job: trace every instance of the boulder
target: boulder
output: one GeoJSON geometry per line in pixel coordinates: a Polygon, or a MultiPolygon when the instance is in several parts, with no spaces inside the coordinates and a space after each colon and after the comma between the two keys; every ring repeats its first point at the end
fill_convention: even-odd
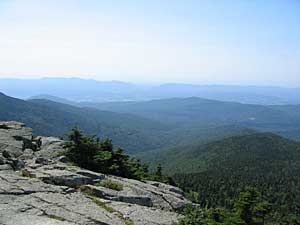
{"type": "Polygon", "coordinates": [[[11,159],[12,157],[12,155],[10,151],[6,150],[5,149],[2,153],[2,156],[7,159],[11,159]]]}
{"type": "Polygon", "coordinates": [[[133,194],[122,191],[118,191],[103,187],[95,186],[91,185],[87,185],[83,187],[80,189],[84,192],[92,193],[94,196],[108,200],[118,201],[128,203],[135,204],[143,206],[147,206],[149,207],[152,205],[151,198],[147,196],[137,195],[133,195],[133,194]]]}
{"type": "Polygon", "coordinates": [[[18,171],[24,168],[25,166],[25,162],[22,160],[18,159],[14,159],[11,161],[11,165],[14,170],[18,171]]]}
{"type": "Polygon", "coordinates": [[[48,165],[49,164],[49,160],[47,158],[43,157],[38,157],[35,159],[35,163],[39,164],[48,165]]]}
{"type": "Polygon", "coordinates": [[[32,149],[28,149],[28,148],[24,150],[22,155],[18,157],[18,159],[25,160],[29,160],[34,158],[35,156],[34,151],[32,149]]]}
{"type": "Polygon", "coordinates": [[[171,192],[181,195],[184,195],[184,192],[180,188],[172,186],[172,185],[165,184],[160,182],[154,181],[146,181],[146,183],[150,184],[157,187],[165,190],[171,192]]]}
{"type": "Polygon", "coordinates": [[[32,131],[31,129],[26,127],[23,123],[13,122],[0,122],[0,153],[7,152],[9,153],[11,157],[18,157],[22,154],[24,149],[28,147],[32,147],[31,143],[32,137],[32,131]]]}
{"type": "Polygon", "coordinates": [[[153,206],[161,209],[172,210],[182,210],[186,205],[192,203],[182,195],[177,192],[182,192],[179,188],[171,189],[169,185],[167,185],[160,183],[156,185],[152,185],[152,182],[142,182],[135,180],[123,178],[112,176],[107,177],[113,181],[121,183],[124,187],[124,191],[133,195],[147,196],[150,197],[153,206]]]}
{"type": "Polygon", "coordinates": [[[64,156],[59,156],[57,159],[58,162],[66,163],[69,162],[69,161],[68,157],[64,156]]]}
{"type": "Polygon", "coordinates": [[[105,175],[82,169],[78,167],[69,166],[55,162],[51,164],[47,165],[36,163],[36,159],[34,163],[28,163],[27,171],[34,177],[39,179],[46,183],[57,185],[61,185],[76,188],[86,184],[90,184],[101,181],[105,176],[105,175]]]}
{"type": "Polygon", "coordinates": [[[89,184],[93,183],[93,180],[89,177],[73,173],[70,172],[57,169],[53,169],[53,170],[46,171],[45,170],[43,174],[38,174],[35,176],[43,181],[43,182],[51,184],[58,185],[66,186],[75,188],[80,187],[80,186],[85,184],[89,184]]]}
{"type": "Polygon", "coordinates": [[[51,159],[59,157],[65,150],[63,147],[64,143],[64,141],[58,138],[52,137],[39,137],[41,142],[40,149],[37,153],[38,156],[45,157],[51,159]]]}

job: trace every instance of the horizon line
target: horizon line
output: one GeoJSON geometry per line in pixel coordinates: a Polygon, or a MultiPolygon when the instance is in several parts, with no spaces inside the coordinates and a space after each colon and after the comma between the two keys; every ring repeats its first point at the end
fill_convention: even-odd
{"type": "Polygon", "coordinates": [[[243,87],[257,87],[276,88],[280,88],[299,89],[300,87],[300,86],[284,85],[277,85],[255,84],[244,84],[224,83],[220,82],[218,83],[206,82],[200,83],[202,82],[182,82],[170,81],[166,82],[152,81],[145,82],[137,81],[115,80],[117,79],[108,80],[110,79],[104,80],[103,78],[102,80],[95,78],[85,78],[78,76],[73,76],[69,77],[59,76],[55,77],[47,76],[42,76],[40,77],[0,77],[0,80],[21,80],[19,81],[25,80],[31,80],[62,79],[70,79],[68,80],[75,79],[89,81],[93,81],[106,83],[111,82],[115,82],[139,85],[159,85],[157,86],[166,85],[179,85],[200,86],[212,86],[243,87]]]}

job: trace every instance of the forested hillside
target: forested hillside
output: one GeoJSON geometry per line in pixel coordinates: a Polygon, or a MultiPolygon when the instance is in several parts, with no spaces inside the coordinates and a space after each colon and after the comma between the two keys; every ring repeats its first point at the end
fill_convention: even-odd
{"type": "Polygon", "coordinates": [[[136,115],[124,113],[118,113],[83,107],[83,108],[51,101],[47,100],[32,100],[26,101],[10,97],[0,93],[0,103],[1,107],[0,114],[0,120],[14,120],[24,122],[33,128],[36,135],[41,135],[64,136],[72,127],[77,126],[88,134],[95,134],[102,138],[109,138],[113,139],[117,146],[124,148],[127,152],[132,154],[176,145],[189,143],[198,139],[203,140],[208,138],[223,137],[239,134],[244,128],[235,126],[224,129],[216,127],[204,127],[196,125],[194,126],[179,127],[174,124],[165,123],[164,121],[157,121],[136,115]]]}
{"type": "Polygon", "coordinates": [[[150,134],[157,130],[163,131],[168,129],[168,127],[158,122],[132,115],[101,111],[94,109],[76,107],[44,100],[39,100],[25,101],[10,97],[0,93],[0,104],[1,108],[0,113],[0,120],[13,120],[23,122],[27,124],[33,128],[36,135],[42,135],[63,136],[68,133],[72,127],[77,126],[88,134],[95,134],[103,138],[112,138],[115,142],[117,146],[125,147],[131,151],[142,149],[143,150],[156,148],[160,143],[157,137],[150,134]]]}
{"type": "MultiPolygon", "coordinates": [[[[240,192],[244,190],[248,186],[256,187],[262,194],[264,199],[271,203],[272,209],[270,220],[275,219],[274,221],[283,221],[283,219],[293,215],[299,215],[300,205],[300,143],[292,141],[270,133],[257,134],[253,134],[229,138],[190,149],[183,150],[185,158],[180,158],[170,163],[187,169],[182,173],[173,175],[174,181],[187,191],[195,191],[199,194],[194,195],[195,200],[201,204],[201,206],[211,208],[224,207],[230,210],[234,209],[234,203],[240,192]],[[195,173],[195,167],[199,171],[195,173]],[[195,166],[188,166],[192,164],[195,166]]],[[[169,172],[176,173],[176,169],[173,166],[169,172]]]]}
{"type": "Polygon", "coordinates": [[[149,164],[151,169],[155,169],[158,164],[163,165],[165,173],[171,174],[175,172],[179,173],[180,172],[199,172],[199,165],[202,161],[202,152],[198,150],[206,147],[205,146],[211,143],[211,142],[223,140],[225,138],[256,133],[256,130],[247,129],[236,126],[224,126],[212,129],[208,129],[198,130],[197,133],[201,138],[197,138],[191,139],[189,143],[181,141],[185,144],[178,144],[174,146],[157,149],[150,151],[144,152],[140,152],[136,153],[136,157],[149,164]]]}
{"type": "Polygon", "coordinates": [[[248,104],[244,104],[232,102],[224,102],[193,97],[191,98],[177,98],[156,100],[141,102],[123,102],[95,104],[93,103],[84,103],[85,106],[95,107],[99,109],[125,113],[130,113],[151,119],[171,124],[175,124],[178,126],[205,126],[215,126],[236,125],[259,130],[265,132],[273,132],[284,135],[288,137],[298,139],[300,134],[298,133],[300,125],[300,106],[296,105],[268,106],[248,104]]]}

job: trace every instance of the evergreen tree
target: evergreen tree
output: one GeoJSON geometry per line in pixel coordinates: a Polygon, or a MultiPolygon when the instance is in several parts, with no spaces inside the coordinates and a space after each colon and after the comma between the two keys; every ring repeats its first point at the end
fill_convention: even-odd
{"type": "Polygon", "coordinates": [[[254,207],[255,207],[258,200],[259,194],[256,189],[252,188],[248,188],[247,191],[241,193],[237,202],[237,212],[242,220],[246,222],[244,223],[247,225],[253,225],[254,223],[254,207]]]}
{"type": "Polygon", "coordinates": [[[161,164],[158,164],[155,174],[159,180],[160,179],[162,178],[162,168],[161,164]]]}
{"type": "Polygon", "coordinates": [[[123,149],[119,148],[115,151],[113,148],[112,140],[106,139],[102,141],[98,138],[94,136],[84,136],[82,132],[77,128],[73,128],[71,132],[68,136],[69,141],[65,143],[66,155],[70,160],[79,166],[85,168],[98,172],[106,173],[120,176],[129,178],[140,179],[144,179],[148,177],[148,167],[143,165],[137,160],[124,153],[123,149]]]}

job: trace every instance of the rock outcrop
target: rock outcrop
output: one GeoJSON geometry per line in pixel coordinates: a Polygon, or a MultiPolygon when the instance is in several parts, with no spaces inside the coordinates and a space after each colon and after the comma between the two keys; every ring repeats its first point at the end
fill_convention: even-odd
{"type": "Polygon", "coordinates": [[[131,224],[142,225],[170,225],[177,221],[180,215],[175,212],[180,210],[190,202],[184,198],[183,193],[179,188],[157,182],[148,181],[144,182],[94,172],[67,164],[67,159],[60,155],[64,151],[62,139],[50,137],[33,137],[31,129],[21,123],[13,122],[0,122],[0,224],[11,225],[26,225],[59,224],[74,225],[80,224],[84,225],[95,224],[127,225],[131,224]],[[107,182],[118,184],[121,188],[116,190],[101,184],[107,182]]]}

